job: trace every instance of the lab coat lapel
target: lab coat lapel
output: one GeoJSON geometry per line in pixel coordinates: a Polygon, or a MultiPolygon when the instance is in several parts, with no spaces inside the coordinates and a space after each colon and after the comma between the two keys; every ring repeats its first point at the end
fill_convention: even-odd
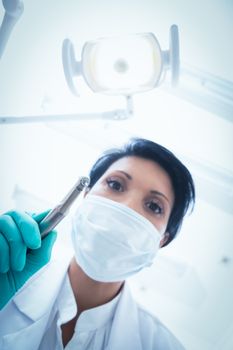
{"type": "Polygon", "coordinates": [[[52,308],[58,292],[65,276],[70,260],[70,256],[64,256],[64,254],[60,254],[58,259],[55,259],[48,264],[31,277],[29,281],[18,291],[13,300],[19,310],[24,314],[34,321],[38,320],[40,318],[52,308]],[[59,263],[58,260],[62,259],[62,263],[59,263]],[[48,285],[48,281],[52,282],[48,285]]]}
{"type": "Polygon", "coordinates": [[[111,330],[108,347],[107,350],[120,350],[124,349],[131,350],[143,350],[140,337],[140,333],[138,315],[138,311],[137,306],[135,302],[132,297],[129,286],[126,283],[123,289],[121,297],[117,306],[112,325],[111,330]]]}

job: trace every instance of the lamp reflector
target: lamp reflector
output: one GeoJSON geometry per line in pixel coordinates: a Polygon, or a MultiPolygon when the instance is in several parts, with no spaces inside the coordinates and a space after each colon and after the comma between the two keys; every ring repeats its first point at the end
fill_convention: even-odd
{"type": "Polygon", "coordinates": [[[105,38],[87,42],[83,47],[82,56],[82,71],[84,78],[91,89],[95,92],[99,92],[109,94],[121,94],[130,95],[137,92],[141,92],[152,89],[158,84],[162,70],[162,53],[158,42],[155,36],[151,33],[145,33],[113,38],[105,38]]]}

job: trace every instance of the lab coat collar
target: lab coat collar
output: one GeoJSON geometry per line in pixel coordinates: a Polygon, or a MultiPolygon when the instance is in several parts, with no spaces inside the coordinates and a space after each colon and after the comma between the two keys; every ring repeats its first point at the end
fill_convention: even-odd
{"type": "Polygon", "coordinates": [[[138,312],[137,305],[133,299],[128,283],[126,282],[122,291],[116,310],[113,321],[109,340],[109,344],[111,344],[111,348],[107,348],[107,350],[132,349],[137,350],[143,350],[140,337],[140,333],[138,312]]]}
{"type": "MultiPolygon", "coordinates": [[[[108,323],[111,318],[112,320],[120,296],[120,292],[114,299],[107,303],[94,308],[83,311],[79,317],[76,323],[75,327],[75,331],[78,335],[81,332],[88,332],[96,330],[108,323]]],[[[59,324],[63,324],[69,321],[76,315],[77,311],[77,307],[75,299],[69,278],[67,273],[66,274],[62,288],[57,299],[57,304],[60,316],[59,320],[59,324]]]]}
{"type": "Polygon", "coordinates": [[[80,332],[86,332],[93,331],[102,327],[106,324],[112,319],[119,300],[120,298],[121,293],[119,293],[114,299],[107,303],[91,309],[87,310],[82,313],[81,314],[76,324],[75,328],[75,332],[79,333],[80,332]]]}
{"type": "Polygon", "coordinates": [[[24,314],[32,320],[35,321],[41,318],[45,314],[49,312],[52,308],[56,299],[59,290],[67,272],[68,267],[72,256],[59,251],[59,254],[56,254],[56,258],[52,259],[46,266],[41,269],[31,277],[17,293],[14,298],[13,301],[18,309],[24,314]],[[48,289],[48,281],[52,281],[51,282],[48,289]]]}

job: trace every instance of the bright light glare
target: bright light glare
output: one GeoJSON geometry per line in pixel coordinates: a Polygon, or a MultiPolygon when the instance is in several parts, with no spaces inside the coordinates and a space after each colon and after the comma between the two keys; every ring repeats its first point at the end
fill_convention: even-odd
{"type": "Polygon", "coordinates": [[[162,60],[160,47],[155,36],[151,33],[145,33],[116,38],[102,39],[95,41],[88,42],[84,47],[82,55],[83,74],[87,83],[93,91],[114,94],[130,94],[134,92],[139,92],[148,90],[154,88],[160,77],[162,69],[162,60]]]}

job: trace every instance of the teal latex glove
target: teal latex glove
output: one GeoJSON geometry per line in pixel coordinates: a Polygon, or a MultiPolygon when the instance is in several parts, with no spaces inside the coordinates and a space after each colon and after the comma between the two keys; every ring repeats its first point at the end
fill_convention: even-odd
{"type": "Polygon", "coordinates": [[[46,216],[48,212],[43,213],[32,217],[29,214],[17,211],[10,211],[0,216],[0,308],[1,310],[20,288],[32,275],[49,262],[53,245],[56,239],[56,231],[51,231],[42,241],[41,238],[39,228],[37,223],[41,221],[46,216]]]}

